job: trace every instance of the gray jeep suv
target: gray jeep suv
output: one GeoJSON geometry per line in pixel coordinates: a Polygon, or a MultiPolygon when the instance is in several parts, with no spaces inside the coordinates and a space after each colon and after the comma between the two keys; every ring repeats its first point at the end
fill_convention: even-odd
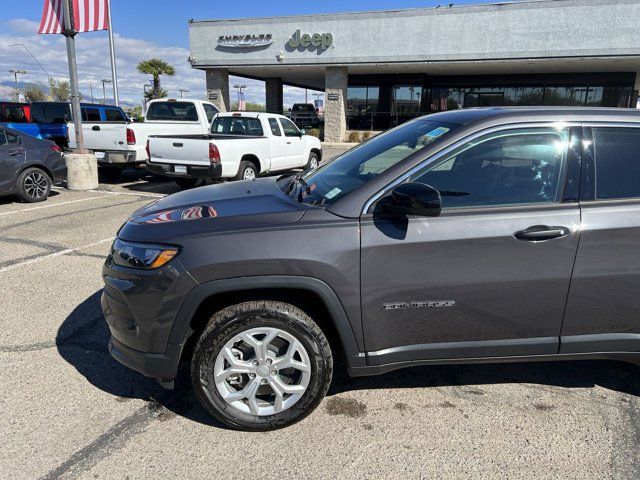
{"type": "Polygon", "coordinates": [[[640,363],[640,114],[630,110],[574,108],[519,109],[491,108],[440,113],[416,119],[367,141],[320,168],[301,174],[203,187],[168,196],[135,212],[120,230],[104,266],[103,310],[111,331],[110,350],[115,359],[171,388],[181,359],[189,362],[196,396],[211,414],[234,429],[263,430],[282,427],[302,419],[318,405],[329,388],[335,358],[344,361],[351,375],[379,374],[403,367],[428,364],[608,358],[640,363]]]}

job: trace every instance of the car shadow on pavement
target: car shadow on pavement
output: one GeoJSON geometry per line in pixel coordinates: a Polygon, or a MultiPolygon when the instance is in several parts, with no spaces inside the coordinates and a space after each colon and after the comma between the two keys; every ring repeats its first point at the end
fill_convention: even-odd
{"type": "MultiPolygon", "coordinates": [[[[412,367],[378,376],[349,378],[343,368],[337,366],[328,396],[350,391],[377,389],[412,388],[429,388],[451,386],[469,386],[481,394],[480,386],[494,384],[530,384],[563,388],[591,388],[597,385],[614,391],[640,397],[640,367],[619,362],[607,361],[577,361],[573,362],[543,362],[500,364],[456,365],[412,367]]],[[[79,304],[60,326],[56,338],[58,353],[95,387],[116,397],[119,402],[131,399],[139,399],[149,402],[149,408],[157,410],[159,406],[175,414],[200,423],[225,428],[210,416],[198,402],[192,391],[187,364],[181,366],[174,390],[165,390],[153,380],[135,372],[115,361],[108,352],[109,331],[101,311],[100,302],[100,290],[79,304]]]]}

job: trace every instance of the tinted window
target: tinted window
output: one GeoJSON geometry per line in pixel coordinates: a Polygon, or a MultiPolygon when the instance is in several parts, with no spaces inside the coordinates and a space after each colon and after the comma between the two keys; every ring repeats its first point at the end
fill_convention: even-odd
{"type": "Polygon", "coordinates": [[[593,128],[594,146],[596,169],[596,199],[612,199],[640,197],[640,128],[593,128]]]}
{"type": "Polygon", "coordinates": [[[105,115],[106,121],[122,122],[127,120],[126,119],[123,112],[118,109],[109,108],[105,109],[105,115]]]}
{"type": "Polygon", "coordinates": [[[248,135],[263,136],[264,133],[259,119],[247,117],[228,117],[217,117],[212,124],[212,133],[216,133],[236,135],[248,135]]]}
{"type": "Polygon", "coordinates": [[[146,119],[151,120],[178,121],[198,121],[198,117],[195,105],[191,102],[160,102],[152,103],[149,107],[146,119]]]}
{"type": "Polygon", "coordinates": [[[280,120],[285,136],[290,137],[296,137],[300,135],[300,132],[293,122],[289,121],[291,120],[281,118],[280,120]]]}
{"type": "Polygon", "coordinates": [[[272,134],[275,136],[281,136],[281,133],[280,128],[276,119],[274,118],[270,118],[268,119],[272,134]]]}
{"type": "Polygon", "coordinates": [[[315,108],[313,104],[294,104],[292,107],[292,111],[307,112],[315,112],[315,108]]]}
{"type": "Polygon", "coordinates": [[[13,134],[9,132],[5,132],[6,136],[6,140],[7,144],[14,144],[19,145],[22,143],[21,138],[17,135],[13,134]]]}
{"type": "Polygon", "coordinates": [[[27,119],[22,106],[6,106],[4,109],[4,117],[3,121],[17,123],[27,123],[27,119]]]}
{"type": "Polygon", "coordinates": [[[96,108],[82,108],[82,115],[83,121],[92,122],[100,122],[101,120],[100,113],[98,109],[96,108]]]}
{"type": "Polygon", "coordinates": [[[425,183],[434,187],[441,192],[443,207],[470,207],[494,205],[545,203],[555,202],[559,198],[562,175],[569,144],[567,131],[549,128],[534,128],[502,131],[473,140],[442,160],[436,162],[410,180],[425,183]]]}
{"type": "Polygon", "coordinates": [[[7,141],[4,130],[0,130],[0,146],[6,145],[7,143],[7,141]]]}
{"type": "Polygon", "coordinates": [[[209,123],[211,123],[215,115],[220,112],[213,106],[208,104],[203,104],[203,107],[207,117],[209,123]]]}
{"type": "Polygon", "coordinates": [[[41,103],[37,104],[33,103],[31,107],[31,111],[32,123],[49,123],[56,124],[65,123],[71,120],[70,105],[63,103],[41,103]]]}

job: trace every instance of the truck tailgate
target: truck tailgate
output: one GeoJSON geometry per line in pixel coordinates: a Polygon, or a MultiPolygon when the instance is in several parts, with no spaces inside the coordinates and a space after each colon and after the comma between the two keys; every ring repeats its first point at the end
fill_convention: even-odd
{"type": "Polygon", "coordinates": [[[154,163],[193,165],[206,166],[210,164],[209,155],[209,138],[207,135],[193,136],[185,136],[179,137],[171,137],[149,136],[149,149],[151,156],[150,161],[154,163]]]}

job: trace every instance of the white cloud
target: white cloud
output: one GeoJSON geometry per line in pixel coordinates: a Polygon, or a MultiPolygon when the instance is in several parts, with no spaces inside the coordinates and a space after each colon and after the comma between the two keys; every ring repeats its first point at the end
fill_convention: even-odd
{"type": "MultiPolygon", "coordinates": [[[[175,67],[176,73],[174,77],[161,76],[162,86],[174,97],[179,97],[179,89],[189,89],[188,97],[205,98],[205,72],[191,68],[187,60],[189,55],[188,49],[177,47],[162,47],[150,41],[120,36],[116,32],[114,41],[116,52],[120,99],[138,104],[142,100],[143,84],[150,82],[149,76],[137,72],[136,65],[142,60],[154,57],[161,58],[175,67]]],[[[65,40],[62,35],[37,35],[38,22],[25,19],[13,19],[0,23],[0,28],[4,25],[0,38],[0,79],[14,81],[7,70],[18,68],[27,70],[30,74],[23,76],[21,80],[46,84],[47,80],[44,73],[22,47],[9,45],[15,43],[23,43],[45,68],[54,79],[69,79],[65,40]]],[[[89,96],[91,84],[96,101],[102,100],[102,79],[111,79],[111,72],[107,32],[84,33],[76,36],[76,47],[80,90],[85,96],[89,96]]],[[[230,77],[232,101],[236,99],[234,85],[240,83],[247,86],[245,99],[252,102],[265,103],[264,82],[244,78],[230,77]]],[[[284,86],[284,102],[286,107],[295,102],[304,100],[304,89],[284,86]]],[[[112,97],[111,86],[107,84],[107,97],[112,97]]],[[[4,91],[0,91],[0,98],[8,96],[4,91]]],[[[314,98],[309,94],[309,102],[314,98]]]]}

